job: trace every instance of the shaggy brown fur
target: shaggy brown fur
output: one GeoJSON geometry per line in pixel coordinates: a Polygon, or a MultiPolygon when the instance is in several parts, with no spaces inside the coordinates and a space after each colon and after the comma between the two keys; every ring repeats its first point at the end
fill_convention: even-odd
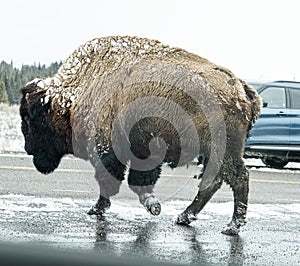
{"type": "Polygon", "coordinates": [[[156,41],[134,37],[121,37],[117,36],[92,40],[75,50],[62,66],[54,77],[44,80],[35,80],[22,89],[23,96],[20,109],[26,151],[34,156],[34,162],[38,170],[44,173],[52,172],[58,165],[63,155],[69,153],[91,161],[96,170],[96,178],[101,189],[99,200],[89,213],[101,215],[110,205],[109,197],[118,193],[120,184],[124,177],[126,165],[131,162],[128,181],[133,191],[137,193],[142,204],[154,215],[160,214],[160,205],[152,191],[161,170],[161,164],[167,162],[172,168],[189,163],[201,154],[204,159],[204,170],[197,196],[190,206],[178,217],[178,224],[189,224],[221,185],[223,180],[233,188],[235,204],[232,221],[223,232],[229,234],[237,234],[240,226],[245,223],[248,197],[248,173],[244,165],[242,157],[246,135],[260,112],[261,101],[255,90],[239,79],[229,70],[214,64],[205,59],[178,48],[171,48],[156,41]]]}

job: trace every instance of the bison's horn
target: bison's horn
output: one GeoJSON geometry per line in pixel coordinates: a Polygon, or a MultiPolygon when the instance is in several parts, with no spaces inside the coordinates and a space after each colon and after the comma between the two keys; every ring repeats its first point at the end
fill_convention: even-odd
{"type": "Polygon", "coordinates": [[[37,90],[38,86],[37,88],[36,83],[31,83],[29,84],[24,87],[20,89],[20,91],[24,96],[28,93],[31,93],[37,90]]]}

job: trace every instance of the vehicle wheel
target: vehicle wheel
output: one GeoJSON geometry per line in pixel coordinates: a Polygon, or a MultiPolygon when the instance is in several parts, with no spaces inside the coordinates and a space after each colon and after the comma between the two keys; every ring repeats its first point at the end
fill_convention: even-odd
{"type": "Polygon", "coordinates": [[[262,160],[262,161],[266,166],[274,168],[281,169],[288,164],[288,161],[287,160],[283,160],[278,158],[265,158],[263,159],[262,160]]]}

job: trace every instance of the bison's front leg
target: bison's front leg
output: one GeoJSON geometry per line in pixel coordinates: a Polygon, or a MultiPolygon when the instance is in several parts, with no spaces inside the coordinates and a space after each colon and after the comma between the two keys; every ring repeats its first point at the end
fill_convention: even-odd
{"type": "Polygon", "coordinates": [[[234,196],[234,210],[232,220],[222,232],[223,233],[229,235],[238,235],[240,227],[246,224],[246,216],[248,200],[249,184],[249,173],[242,161],[241,164],[237,166],[238,177],[234,178],[235,179],[227,180],[232,188],[234,196]]]}
{"type": "Polygon", "coordinates": [[[124,180],[124,176],[125,166],[121,163],[119,161],[114,154],[109,154],[102,158],[101,159],[101,163],[96,164],[96,170],[95,177],[99,185],[100,189],[100,195],[96,205],[91,208],[88,213],[90,215],[103,215],[105,211],[109,208],[111,204],[110,199],[111,196],[116,195],[119,191],[122,180],[124,180]]]}
{"type": "Polygon", "coordinates": [[[156,182],[160,175],[161,171],[161,165],[159,165],[159,166],[151,170],[147,171],[140,171],[132,169],[131,168],[129,174],[128,179],[128,183],[132,191],[133,190],[139,197],[140,203],[153,215],[159,215],[161,211],[161,206],[158,200],[155,196],[153,192],[153,189],[156,182]]]}
{"type": "Polygon", "coordinates": [[[111,203],[109,199],[104,197],[100,194],[99,198],[96,204],[89,210],[87,214],[90,215],[95,215],[102,216],[105,212],[111,205],[111,203]]]}

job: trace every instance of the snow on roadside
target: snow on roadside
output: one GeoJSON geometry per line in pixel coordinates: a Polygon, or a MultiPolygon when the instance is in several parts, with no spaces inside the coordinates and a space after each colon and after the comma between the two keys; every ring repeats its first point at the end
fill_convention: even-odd
{"type": "Polygon", "coordinates": [[[21,130],[21,121],[18,111],[19,113],[19,108],[17,105],[11,106],[9,106],[5,104],[0,104],[0,151],[24,151],[24,141],[23,136],[21,130]]]}
{"type": "MultiPolygon", "coordinates": [[[[52,213],[55,212],[77,212],[79,208],[84,212],[87,209],[93,204],[93,199],[73,199],[68,197],[58,198],[29,196],[18,194],[9,194],[7,195],[0,195],[0,209],[5,210],[0,220],[5,221],[5,219],[13,217],[19,212],[40,212],[52,213]]],[[[299,203],[292,203],[290,204],[251,204],[248,214],[248,218],[265,219],[274,219],[280,221],[288,221],[294,219],[300,219],[299,209],[300,205],[299,203]]],[[[161,220],[161,216],[156,217],[150,216],[144,208],[140,204],[135,201],[129,201],[126,203],[115,200],[108,211],[108,215],[113,214],[119,219],[129,221],[142,220],[161,220]]],[[[208,202],[204,210],[198,215],[198,220],[205,220],[212,219],[216,216],[230,216],[232,212],[233,204],[232,202],[226,202],[220,203],[208,202]]],[[[163,204],[162,216],[176,216],[181,213],[190,202],[188,201],[177,200],[165,202],[163,204]]]]}
{"type": "Polygon", "coordinates": [[[286,172],[295,171],[290,169],[300,170],[300,163],[293,162],[289,162],[285,168],[281,169],[267,168],[261,160],[262,159],[256,159],[253,158],[249,159],[244,159],[244,161],[246,165],[252,167],[249,169],[255,170],[267,172],[268,171],[273,172],[277,172],[288,171],[286,172]],[[255,168],[257,167],[264,167],[262,168],[255,168]]]}

